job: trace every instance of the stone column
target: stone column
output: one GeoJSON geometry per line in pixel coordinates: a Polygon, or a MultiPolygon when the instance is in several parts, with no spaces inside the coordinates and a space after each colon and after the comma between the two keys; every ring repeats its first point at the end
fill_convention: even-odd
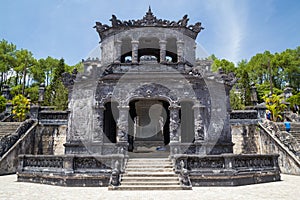
{"type": "Polygon", "coordinates": [[[195,138],[195,142],[199,141],[204,140],[205,136],[204,127],[203,114],[205,106],[204,106],[200,104],[195,104],[193,107],[194,114],[194,118],[195,138]]]}
{"type": "Polygon", "coordinates": [[[178,40],[177,43],[177,55],[178,63],[180,63],[184,61],[183,57],[184,49],[183,51],[184,43],[182,40],[178,40]]]}
{"type": "Polygon", "coordinates": [[[180,131],[179,129],[180,125],[180,121],[179,114],[180,106],[176,105],[171,105],[169,106],[170,114],[170,143],[179,142],[180,135],[180,131]]]}
{"type": "Polygon", "coordinates": [[[115,42],[115,52],[116,54],[114,63],[121,63],[121,49],[122,41],[118,40],[116,41],[115,42]]]}
{"type": "Polygon", "coordinates": [[[94,109],[94,115],[93,113],[94,123],[94,128],[92,141],[95,142],[103,142],[103,126],[104,112],[105,108],[104,106],[100,106],[96,105],[94,109]]]}
{"type": "Polygon", "coordinates": [[[166,46],[167,42],[165,40],[161,40],[159,41],[160,49],[160,63],[165,63],[166,61],[166,46]]]}
{"type": "Polygon", "coordinates": [[[117,121],[117,142],[126,142],[127,144],[128,132],[128,120],[129,106],[118,106],[119,110],[119,119],[117,121]]]}
{"type": "Polygon", "coordinates": [[[139,41],[137,41],[133,40],[132,42],[131,40],[132,48],[132,62],[133,64],[137,64],[138,62],[138,51],[139,41]]]}

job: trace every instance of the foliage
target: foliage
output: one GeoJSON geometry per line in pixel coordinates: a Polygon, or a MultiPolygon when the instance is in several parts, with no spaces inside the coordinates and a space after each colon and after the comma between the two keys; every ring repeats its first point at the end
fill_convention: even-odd
{"type": "Polygon", "coordinates": [[[282,112],[286,109],[286,105],[284,104],[282,104],[283,99],[284,98],[278,95],[274,94],[270,97],[264,96],[266,97],[264,97],[266,104],[267,109],[271,111],[272,115],[272,120],[275,121],[282,121],[283,119],[282,112]]]}
{"type": "Polygon", "coordinates": [[[18,78],[16,79],[17,83],[22,85],[21,94],[25,95],[25,91],[26,81],[29,82],[30,82],[31,76],[35,75],[32,72],[32,68],[36,68],[37,64],[37,61],[33,56],[31,52],[27,50],[22,49],[16,51],[16,64],[13,69],[16,73],[18,78]],[[18,79],[19,77],[19,81],[18,79]]]}
{"type": "Polygon", "coordinates": [[[30,98],[30,102],[33,103],[37,104],[38,102],[38,95],[39,85],[36,83],[32,85],[32,86],[25,89],[25,93],[27,94],[27,98],[30,98]]]}
{"type": "Polygon", "coordinates": [[[245,108],[245,106],[243,102],[243,100],[240,94],[235,92],[235,91],[233,88],[230,92],[230,103],[231,109],[236,110],[241,110],[245,108]]]}
{"type": "Polygon", "coordinates": [[[61,81],[58,81],[56,85],[55,92],[55,94],[52,105],[56,107],[54,108],[57,110],[66,110],[68,107],[68,91],[66,87],[65,87],[61,81]]]}
{"type": "MultiPolygon", "coordinates": [[[[270,84],[269,82],[265,82],[261,84],[257,84],[257,86],[256,84],[258,97],[259,102],[262,102],[264,100],[264,96],[266,96],[270,95],[270,84]]],[[[278,95],[282,94],[283,92],[282,90],[277,88],[273,87],[273,94],[278,95]]]]}
{"type": "Polygon", "coordinates": [[[6,83],[8,77],[10,72],[10,70],[14,64],[14,57],[16,49],[16,47],[14,44],[10,43],[9,43],[4,39],[0,41],[0,69],[1,77],[0,84],[0,88],[2,88],[2,85],[6,83]]]}
{"type": "Polygon", "coordinates": [[[213,71],[215,72],[219,70],[220,69],[221,69],[226,73],[235,72],[235,67],[234,63],[229,61],[225,59],[221,59],[221,60],[216,58],[213,54],[211,57],[213,59],[212,70],[213,71]]]}
{"type": "Polygon", "coordinates": [[[45,100],[44,104],[47,105],[56,106],[54,107],[58,110],[64,110],[67,108],[68,100],[68,91],[66,87],[63,84],[61,80],[62,76],[63,73],[67,72],[68,68],[68,66],[64,64],[64,59],[61,59],[59,62],[58,66],[55,68],[53,78],[51,84],[46,88],[45,99],[45,100]]]}
{"type": "Polygon", "coordinates": [[[288,98],[287,100],[290,104],[291,108],[294,109],[296,105],[297,106],[300,106],[300,92],[298,92],[298,93],[288,98]]]}
{"type": "Polygon", "coordinates": [[[246,60],[242,60],[242,61],[238,63],[238,67],[236,71],[236,75],[239,79],[237,86],[241,89],[242,93],[243,100],[243,104],[247,106],[252,105],[251,98],[251,85],[250,81],[249,74],[247,71],[247,66],[248,64],[246,60]]]}
{"type": "Polygon", "coordinates": [[[30,107],[30,102],[27,98],[20,94],[16,96],[15,96],[12,101],[13,106],[12,113],[13,115],[14,113],[14,119],[15,119],[20,122],[25,120],[26,119],[26,115],[29,111],[30,107]]]}
{"type": "Polygon", "coordinates": [[[1,114],[4,110],[5,112],[7,100],[6,99],[4,96],[0,96],[0,112],[1,114]]]}

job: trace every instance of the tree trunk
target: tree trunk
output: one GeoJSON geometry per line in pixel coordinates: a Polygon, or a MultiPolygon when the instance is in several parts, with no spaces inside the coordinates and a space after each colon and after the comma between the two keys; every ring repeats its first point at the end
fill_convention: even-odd
{"type": "Polygon", "coordinates": [[[25,91],[26,77],[26,68],[25,66],[23,72],[23,76],[22,89],[22,95],[24,96],[25,91]]]}

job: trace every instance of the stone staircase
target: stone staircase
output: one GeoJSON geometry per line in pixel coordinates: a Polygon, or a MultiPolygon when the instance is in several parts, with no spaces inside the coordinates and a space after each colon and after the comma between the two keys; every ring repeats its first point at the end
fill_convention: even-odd
{"type": "MultiPolygon", "coordinates": [[[[298,142],[300,145],[300,123],[298,122],[290,122],[291,124],[291,129],[289,133],[292,135],[293,135],[293,136],[298,142]]],[[[281,131],[285,131],[286,130],[285,127],[284,123],[280,122],[278,123],[276,123],[279,128],[281,131]]]]}
{"type": "Polygon", "coordinates": [[[0,122],[0,139],[5,136],[8,135],[9,135],[15,132],[22,122],[0,122]]]}
{"type": "Polygon", "coordinates": [[[173,166],[170,160],[165,158],[148,158],[150,159],[142,158],[137,159],[129,159],[127,163],[125,172],[122,176],[121,185],[117,187],[109,187],[110,190],[175,190],[192,189],[190,188],[182,187],[180,184],[178,175],[173,171],[173,166]]]}

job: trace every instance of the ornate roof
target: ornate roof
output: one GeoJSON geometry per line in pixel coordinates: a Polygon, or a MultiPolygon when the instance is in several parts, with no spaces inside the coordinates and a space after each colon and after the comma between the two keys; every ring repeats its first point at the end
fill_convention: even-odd
{"type": "Polygon", "coordinates": [[[153,15],[152,10],[151,12],[151,8],[149,5],[149,10],[147,11],[145,16],[141,19],[135,20],[122,21],[118,19],[115,15],[112,15],[111,22],[111,26],[104,24],[100,22],[96,22],[96,25],[92,28],[96,28],[97,31],[102,41],[105,37],[106,37],[111,35],[117,32],[119,32],[133,28],[146,27],[161,27],[175,29],[192,38],[195,39],[200,31],[205,28],[201,27],[201,22],[198,22],[193,25],[188,25],[188,21],[189,21],[188,15],[184,15],[182,19],[176,22],[177,21],[172,21],[160,19],[157,19],[157,17],[153,15]]]}

